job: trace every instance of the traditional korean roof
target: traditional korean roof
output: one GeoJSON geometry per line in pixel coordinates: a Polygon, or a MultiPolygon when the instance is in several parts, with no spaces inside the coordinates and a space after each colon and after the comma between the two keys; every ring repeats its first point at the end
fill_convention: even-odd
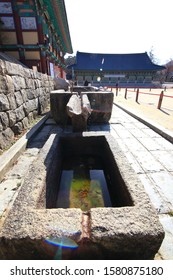
{"type": "Polygon", "coordinates": [[[69,68],[73,68],[75,70],[88,70],[93,71],[91,70],[98,71],[131,71],[157,71],[165,69],[165,67],[163,66],[157,65],[153,63],[146,52],[144,53],[122,54],[109,54],[93,53],[77,52],[76,57],[76,64],[70,66],[69,68]]]}
{"type": "Polygon", "coordinates": [[[45,10],[47,14],[47,16],[49,19],[50,23],[55,31],[60,37],[63,47],[64,51],[70,54],[74,53],[73,52],[72,46],[69,29],[65,5],[64,0],[51,0],[53,1],[47,0],[39,0],[40,3],[44,12],[45,10]]]}

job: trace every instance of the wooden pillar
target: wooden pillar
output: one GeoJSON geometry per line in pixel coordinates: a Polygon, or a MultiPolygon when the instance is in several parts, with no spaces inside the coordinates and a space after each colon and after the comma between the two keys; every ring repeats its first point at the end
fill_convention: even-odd
{"type": "Polygon", "coordinates": [[[23,41],[22,30],[21,26],[20,17],[18,14],[17,8],[17,4],[16,1],[11,1],[13,12],[14,21],[15,25],[15,30],[17,31],[16,34],[17,39],[17,43],[23,45],[23,41]]]}
{"type": "Polygon", "coordinates": [[[136,95],[136,102],[138,103],[139,92],[139,88],[137,88],[136,95]]]}
{"type": "Polygon", "coordinates": [[[45,74],[48,74],[47,64],[46,59],[47,58],[41,55],[41,61],[40,59],[41,65],[41,72],[45,74]]]}
{"type": "Polygon", "coordinates": [[[118,86],[116,86],[116,96],[118,96],[118,86]]]}
{"type": "MultiPolygon", "coordinates": [[[[17,5],[16,1],[11,1],[12,8],[13,12],[13,16],[14,20],[16,33],[17,43],[18,45],[22,45],[24,44],[23,41],[22,29],[21,25],[20,16],[19,17],[17,9],[17,5]]],[[[24,49],[20,48],[19,49],[19,57],[21,62],[25,64],[25,60],[24,49]]]]}
{"type": "Polygon", "coordinates": [[[125,94],[124,98],[127,99],[127,87],[125,90],[125,94]]]}
{"type": "Polygon", "coordinates": [[[157,109],[160,109],[161,107],[164,94],[164,91],[161,91],[158,104],[157,109]]]}
{"type": "Polygon", "coordinates": [[[44,37],[42,25],[41,18],[39,15],[37,18],[37,25],[38,39],[38,43],[40,44],[44,44],[45,42],[45,37],[44,37]]]}

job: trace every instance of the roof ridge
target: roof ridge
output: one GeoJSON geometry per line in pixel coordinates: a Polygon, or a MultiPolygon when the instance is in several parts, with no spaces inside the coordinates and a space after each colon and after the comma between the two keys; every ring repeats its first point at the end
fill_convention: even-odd
{"type": "Polygon", "coordinates": [[[78,53],[83,54],[98,55],[128,55],[141,54],[139,55],[143,54],[147,54],[148,56],[147,52],[132,53],[103,53],[89,52],[85,52],[77,51],[77,55],[78,53]]]}

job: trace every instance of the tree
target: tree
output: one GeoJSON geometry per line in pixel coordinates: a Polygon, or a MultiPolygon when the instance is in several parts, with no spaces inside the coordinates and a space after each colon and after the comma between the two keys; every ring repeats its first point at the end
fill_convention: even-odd
{"type": "Polygon", "coordinates": [[[156,57],[154,53],[154,48],[153,45],[148,53],[149,56],[151,60],[154,64],[157,64],[158,63],[158,59],[156,57]]]}
{"type": "Polygon", "coordinates": [[[169,63],[168,61],[165,65],[166,69],[164,70],[165,76],[166,81],[171,82],[173,82],[173,60],[171,57],[169,61],[169,63]]]}
{"type": "Polygon", "coordinates": [[[65,65],[68,66],[69,66],[76,63],[76,56],[67,56],[69,57],[65,58],[65,65]]]}

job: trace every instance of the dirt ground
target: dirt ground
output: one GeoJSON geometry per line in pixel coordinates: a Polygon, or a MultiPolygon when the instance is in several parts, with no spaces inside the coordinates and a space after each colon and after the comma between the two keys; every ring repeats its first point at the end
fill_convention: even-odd
{"type": "Polygon", "coordinates": [[[118,90],[118,94],[116,97],[116,89],[113,89],[114,95],[114,101],[116,104],[128,109],[128,108],[135,113],[135,112],[144,117],[150,119],[154,122],[173,132],[173,90],[172,88],[170,89],[165,89],[167,90],[161,89],[139,89],[138,103],[134,100],[136,100],[136,89],[128,89],[127,93],[127,97],[126,99],[124,98],[125,94],[125,89],[120,89],[118,90]],[[161,91],[164,91],[164,94],[161,107],[160,109],[157,109],[159,98],[161,91]]]}

